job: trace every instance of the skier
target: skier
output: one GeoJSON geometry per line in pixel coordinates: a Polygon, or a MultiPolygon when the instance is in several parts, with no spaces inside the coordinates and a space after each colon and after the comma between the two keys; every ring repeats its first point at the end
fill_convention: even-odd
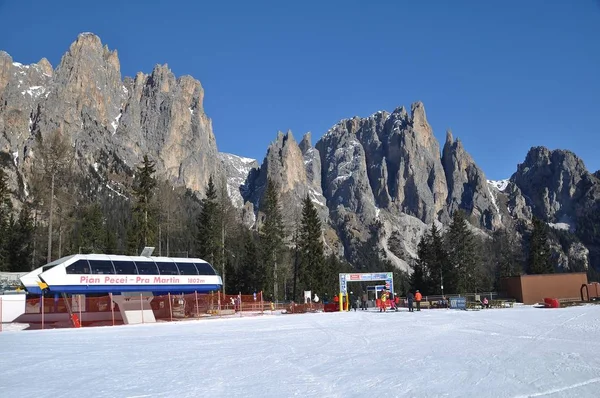
{"type": "Polygon", "coordinates": [[[361,308],[363,310],[367,310],[367,294],[365,291],[362,295],[361,308]]]}
{"type": "Polygon", "coordinates": [[[409,312],[413,312],[413,303],[414,297],[413,293],[409,291],[407,294],[407,299],[409,312]]]}

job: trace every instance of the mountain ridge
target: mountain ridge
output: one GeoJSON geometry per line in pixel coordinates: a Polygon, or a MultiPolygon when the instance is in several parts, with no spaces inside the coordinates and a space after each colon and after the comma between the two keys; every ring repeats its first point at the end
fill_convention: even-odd
{"type": "Polygon", "coordinates": [[[262,162],[219,151],[211,120],[204,111],[204,89],[199,81],[188,75],[176,77],[166,65],[155,65],[149,74],[139,72],[133,77],[122,77],[117,50],[110,50],[95,34],[83,33],[73,42],[54,70],[44,57],[38,63],[26,66],[14,61],[6,52],[0,52],[0,153],[8,170],[11,186],[19,201],[26,201],[37,138],[60,128],[75,146],[77,170],[85,176],[91,168],[101,177],[102,185],[114,190],[119,182],[111,182],[110,176],[122,174],[130,176],[144,153],[156,160],[158,177],[202,195],[210,177],[218,184],[225,184],[231,199],[249,228],[259,228],[259,210],[267,179],[273,179],[279,188],[288,227],[298,221],[302,199],[308,195],[316,206],[324,227],[327,246],[334,253],[356,263],[358,247],[377,229],[379,246],[396,267],[408,270],[420,238],[433,222],[448,225],[454,211],[463,210],[471,224],[484,235],[522,223],[529,224],[533,215],[548,223],[575,226],[578,220],[595,206],[600,197],[600,171],[591,174],[573,152],[533,147],[509,179],[496,182],[489,180],[470,155],[461,140],[448,130],[444,144],[435,138],[422,101],[412,103],[409,111],[402,105],[390,112],[381,110],[363,118],[356,116],[335,122],[313,145],[310,132],[298,142],[291,131],[278,133],[267,149],[262,162]]]}

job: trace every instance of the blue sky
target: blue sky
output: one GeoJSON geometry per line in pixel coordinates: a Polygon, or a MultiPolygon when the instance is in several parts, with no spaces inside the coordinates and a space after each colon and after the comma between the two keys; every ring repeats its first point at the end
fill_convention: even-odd
{"type": "Polygon", "coordinates": [[[110,1],[59,1],[0,0],[0,48],[12,55],[16,62],[33,63],[46,56],[54,67],[80,31],[96,32],[110,49],[118,49],[123,76],[132,76],[138,71],[150,72],[155,64],[167,63],[177,76],[188,74],[200,80],[205,88],[205,110],[212,119],[219,150],[262,160],[277,131],[291,129],[298,141],[307,130],[313,133],[313,143],[338,120],[356,115],[365,117],[379,110],[389,110],[423,100],[433,130],[443,146],[446,128],[451,128],[490,179],[509,178],[532,145],[568,149],[580,156],[590,171],[600,170],[600,4],[599,0],[458,1],[332,1],[110,1]]]}

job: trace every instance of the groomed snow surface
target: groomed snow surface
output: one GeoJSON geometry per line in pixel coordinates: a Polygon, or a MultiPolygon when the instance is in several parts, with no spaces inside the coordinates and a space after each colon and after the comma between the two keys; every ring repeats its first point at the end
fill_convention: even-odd
{"type": "Polygon", "coordinates": [[[589,305],[578,307],[551,309],[527,307],[473,311],[442,310],[390,313],[365,312],[277,315],[126,326],[26,331],[7,331],[0,333],[0,384],[3,397],[381,397],[600,397],[600,306],[589,305]]]}

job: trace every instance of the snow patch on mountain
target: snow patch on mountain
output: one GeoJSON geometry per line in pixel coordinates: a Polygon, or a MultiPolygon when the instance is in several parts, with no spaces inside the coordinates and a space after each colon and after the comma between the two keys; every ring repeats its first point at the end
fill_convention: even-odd
{"type": "Polygon", "coordinates": [[[568,223],[564,222],[560,222],[558,223],[548,223],[548,227],[549,226],[554,229],[567,231],[571,231],[572,230],[572,226],[568,223]]]}
{"type": "Polygon", "coordinates": [[[36,98],[45,93],[46,89],[45,87],[41,86],[33,86],[31,87],[30,87],[26,90],[21,92],[22,96],[23,95],[29,94],[31,97],[36,98]]]}
{"type": "Polygon", "coordinates": [[[242,208],[244,203],[242,192],[246,187],[246,181],[250,171],[254,168],[258,168],[258,162],[254,159],[247,158],[227,153],[220,152],[218,156],[224,167],[227,178],[227,191],[229,197],[236,208],[242,208]]]}
{"type": "Polygon", "coordinates": [[[112,135],[114,135],[116,132],[119,125],[120,118],[122,117],[122,112],[120,112],[115,118],[113,122],[111,122],[111,125],[113,129],[113,131],[112,135]]]}
{"type": "Polygon", "coordinates": [[[487,180],[487,183],[493,186],[500,191],[504,191],[507,187],[509,183],[509,179],[504,179],[502,180],[487,180]]]}

